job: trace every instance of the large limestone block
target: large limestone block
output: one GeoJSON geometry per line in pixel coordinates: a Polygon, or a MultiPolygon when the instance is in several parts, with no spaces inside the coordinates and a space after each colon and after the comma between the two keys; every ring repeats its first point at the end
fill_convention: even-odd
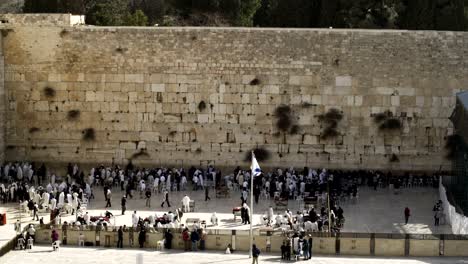
{"type": "Polygon", "coordinates": [[[143,83],[144,81],[144,75],[142,74],[125,74],[125,82],[128,83],[143,83]]]}

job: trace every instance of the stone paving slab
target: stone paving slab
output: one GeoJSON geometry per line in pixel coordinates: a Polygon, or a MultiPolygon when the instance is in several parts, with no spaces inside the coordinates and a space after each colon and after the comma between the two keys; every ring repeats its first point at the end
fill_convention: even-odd
{"type": "MultiPolygon", "coordinates": [[[[63,264],[98,264],[111,264],[120,263],[131,264],[170,263],[174,264],[201,263],[205,264],[214,263],[230,264],[251,263],[251,259],[248,258],[248,254],[237,253],[228,255],[221,252],[212,251],[204,252],[186,252],[174,250],[168,251],[141,250],[135,249],[116,249],[94,248],[62,247],[58,251],[54,252],[50,246],[35,246],[33,250],[23,251],[11,251],[0,259],[0,263],[5,264],[16,264],[21,263],[36,264],[51,263],[51,261],[63,264]]],[[[356,257],[336,257],[314,256],[311,260],[305,261],[299,261],[305,263],[330,264],[437,264],[447,264],[468,263],[468,258],[434,257],[436,258],[388,258],[356,257]]],[[[282,261],[279,255],[266,254],[262,253],[259,259],[259,263],[291,263],[295,261],[282,261]]]]}

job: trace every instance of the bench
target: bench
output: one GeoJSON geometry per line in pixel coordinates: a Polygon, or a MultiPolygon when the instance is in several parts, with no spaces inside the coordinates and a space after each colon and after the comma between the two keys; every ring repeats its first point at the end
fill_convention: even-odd
{"type": "Polygon", "coordinates": [[[233,208],[233,212],[232,210],[234,217],[234,221],[236,221],[237,217],[237,216],[241,216],[241,207],[237,207],[233,208]]]}
{"type": "Polygon", "coordinates": [[[288,203],[288,201],[286,200],[275,200],[275,210],[279,211],[283,211],[287,209],[288,203]]]}
{"type": "Polygon", "coordinates": [[[195,223],[200,222],[200,218],[187,218],[186,220],[186,224],[188,227],[191,222],[192,227],[195,223]]]}
{"type": "Polygon", "coordinates": [[[217,190],[216,194],[216,198],[226,198],[230,197],[230,194],[229,189],[225,188],[227,189],[221,189],[217,190]]]}
{"type": "Polygon", "coordinates": [[[190,200],[189,205],[189,211],[191,212],[195,212],[195,201],[194,200],[190,200]]]}

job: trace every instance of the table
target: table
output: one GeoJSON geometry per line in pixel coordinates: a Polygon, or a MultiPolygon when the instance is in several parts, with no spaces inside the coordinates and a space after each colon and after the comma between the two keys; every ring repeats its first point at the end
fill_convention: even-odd
{"type": "Polygon", "coordinates": [[[232,210],[234,217],[234,221],[236,221],[237,216],[241,216],[241,207],[236,207],[232,210]]]}

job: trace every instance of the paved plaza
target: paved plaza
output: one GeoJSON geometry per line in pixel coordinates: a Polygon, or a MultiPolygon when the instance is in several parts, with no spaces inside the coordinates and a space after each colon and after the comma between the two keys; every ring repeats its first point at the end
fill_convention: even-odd
{"type": "MultiPolygon", "coordinates": [[[[372,188],[362,187],[359,192],[359,199],[355,202],[348,201],[342,204],[346,220],[343,232],[410,233],[426,234],[439,233],[451,234],[451,229],[449,225],[433,226],[432,206],[438,198],[438,189],[417,187],[409,189],[402,189],[397,196],[387,189],[379,189],[375,192],[372,188]],[[408,225],[403,224],[403,210],[406,205],[411,209],[411,217],[408,225]]],[[[195,208],[196,212],[183,214],[182,224],[188,218],[197,218],[207,221],[209,229],[225,229],[248,230],[250,225],[241,225],[239,217],[234,223],[232,212],[232,208],[240,204],[240,193],[232,193],[230,198],[216,198],[214,191],[211,191],[211,200],[204,202],[204,191],[183,191],[170,193],[171,208],[161,208],[162,194],[153,195],[151,208],[145,207],[145,200],[139,198],[139,193],[133,199],[129,199],[127,204],[128,212],[122,217],[120,210],[120,202],[121,194],[119,188],[114,188],[112,206],[110,210],[115,216],[110,223],[117,225],[131,225],[131,215],[135,209],[141,218],[156,213],[160,215],[181,206],[181,200],[185,193],[195,200],[195,208]],[[210,226],[210,217],[213,212],[217,212],[220,224],[216,227],[210,226]]],[[[19,217],[18,206],[11,204],[0,206],[0,212],[6,211],[8,216],[8,224],[0,227],[0,246],[14,236],[13,224],[19,217]]],[[[96,199],[92,200],[88,207],[89,215],[102,215],[105,211],[105,204],[104,197],[101,187],[96,187],[94,191],[96,199]]],[[[253,220],[254,228],[260,228],[260,214],[264,214],[269,206],[274,204],[272,200],[262,199],[254,208],[254,215],[253,220]]],[[[289,208],[294,212],[301,208],[301,202],[289,201],[289,208]]],[[[23,228],[28,223],[38,223],[30,221],[33,218],[22,213],[23,228]]],[[[74,221],[75,216],[62,217],[62,221],[74,221]]],[[[49,214],[43,213],[39,215],[44,218],[44,222],[49,222],[49,214]]]]}
{"type": "MultiPolygon", "coordinates": [[[[49,263],[52,261],[63,264],[79,264],[83,263],[90,264],[109,264],[122,263],[129,264],[136,263],[140,264],[161,263],[184,264],[191,263],[216,264],[214,263],[227,264],[252,263],[247,254],[238,253],[227,255],[222,252],[211,251],[205,252],[186,252],[174,250],[166,251],[123,249],[86,248],[68,247],[61,247],[58,252],[53,252],[50,246],[36,246],[33,250],[27,251],[12,251],[0,259],[0,263],[5,264],[16,264],[20,263],[37,264],[49,263]]],[[[451,258],[447,257],[435,258],[382,258],[358,257],[314,256],[311,260],[305,261],[299,261],[306,263],[329,264],[422,264],[426,263],[435,264],[447,264],[468,263],[468,258],[451,258]]],[[[259,263],[291,263],[295,261],[282,261],[279,254],[275,255],[265,254],[262,253],[259,259],[259,263]]]]}

